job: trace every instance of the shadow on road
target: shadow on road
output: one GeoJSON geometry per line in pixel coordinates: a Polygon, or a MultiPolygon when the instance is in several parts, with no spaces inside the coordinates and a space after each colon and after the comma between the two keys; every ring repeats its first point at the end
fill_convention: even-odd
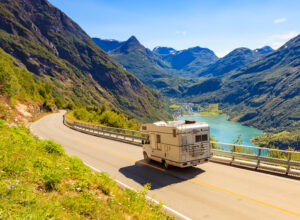
{"type": "MultiPolygon", "coordinates": [[[[171,167],[167,170],[165,172],[160,170],[143,164],[145,163],[142,159],[140,162],[136,162],[135,165],[124,167],[119,169],[119,172],[128,178],[129,178],[142,185],[149,183],[151,184],[151,190],[162,188],[166,186],[182,182],[194,178],[205,171],[199,168],[195,167],[183,168],[185,169],[175,167],[171,167]]],[[[148,164],[164,169],[160,163],[155,162],[151,162],[148,164]]]]}

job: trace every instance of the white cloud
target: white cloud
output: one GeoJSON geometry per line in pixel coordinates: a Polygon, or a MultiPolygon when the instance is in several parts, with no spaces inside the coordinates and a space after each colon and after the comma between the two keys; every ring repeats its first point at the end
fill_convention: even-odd
{"type": "Polygon", "coordinates": [[[271,42],[271,46],[275,49],[277,49],[287,42],[289,40],[292,38],[296,37],[299,33],[298,32],[293,30],[294,31],[291,31],[287,33],[283,34],[279,34],[273,35],[269,37],[269,42],[271,42]]]}
{"type": "Polygon", "coordinates": [[[278,18],[280,19],[276,19],[272,22],[277,23],[282,23],[288,20],[285,18],[278,18]]]}
{"type": "Polygon", "coordinates": [[[271,45],[272,48],[277,49],[282,46],[285,42],[272,42],[271,45]]]}
{"type": "Polygon", "coordinates": [[[297,36],[299,33],[295,31],[290,31],[289,33],[283,34],[273,35],[273,37],[279,39],[284,40],[288,40],[292,38],[297,36]]]}

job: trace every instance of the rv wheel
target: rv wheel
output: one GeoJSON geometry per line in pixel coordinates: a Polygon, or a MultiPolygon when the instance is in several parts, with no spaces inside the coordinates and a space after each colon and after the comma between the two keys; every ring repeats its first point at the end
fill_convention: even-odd
{"type": "Polygon", "coordinates": [[[149,163],[151,159],[150,159],[145,151],[143,153],[145,162],[149,163]]]}

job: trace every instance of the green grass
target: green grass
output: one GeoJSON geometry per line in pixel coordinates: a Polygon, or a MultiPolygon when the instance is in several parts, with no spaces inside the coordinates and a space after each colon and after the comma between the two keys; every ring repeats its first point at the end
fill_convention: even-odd
{"type": "Polygon", "coordinates": [[[81,160],[76,157],[71,157],[66,154],[61,146],[51,141],[39,140],[31,135],[27,129],[19,125],[10,127],[2,120],[0,122],[0,219],[171,219],[161,209],[161,205],[154,205],[149,203],[145,198],[149,185],[145,186],[143,190],[137,192],[130,190],[122,190],[117,185],[106,173],[98,173],[93,171],[83,164],[81,160]]]}

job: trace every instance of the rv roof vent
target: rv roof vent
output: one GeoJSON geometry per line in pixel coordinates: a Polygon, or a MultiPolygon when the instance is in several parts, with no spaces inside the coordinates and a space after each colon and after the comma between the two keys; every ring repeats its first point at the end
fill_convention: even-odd
{"type": "Polygon", "coordinates": [[[193,124],[197,122],[194,120],[185,120],[185,124],[193,124]]]}

